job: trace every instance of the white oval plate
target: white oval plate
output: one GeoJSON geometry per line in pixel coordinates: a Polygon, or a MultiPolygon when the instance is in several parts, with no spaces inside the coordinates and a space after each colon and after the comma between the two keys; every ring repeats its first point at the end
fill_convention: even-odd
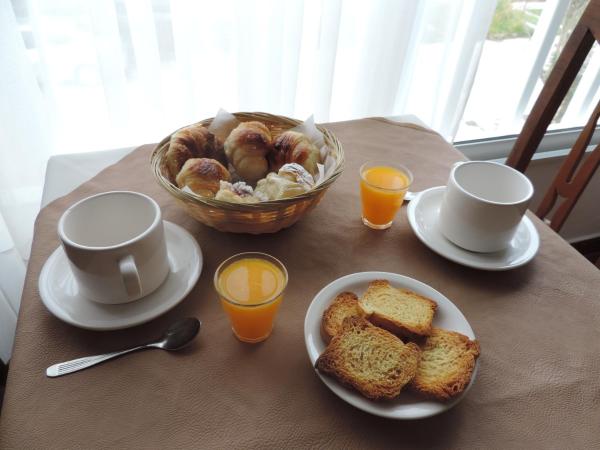
{"type": "MultiPolygon", "coordinates": [[[[476,338],[467,320],[457,307],[442,294],[426,284],[411,278],[397,274],[385,272],[361,272],[342,277],[330,283],[317,294],[310,305],[306,314],[304,326],[305,341],[310,361],[313,367],[319,355],[325,350],[326,346],[321,337],[320,331],[321,319],[324,311],[338,294],[344,291],[353,292],[360,297],[366,290],[369,282],[378,279],[388,280],[394,287],[410,289],[437,302],[438,308],[434,318],[433,324],[437,327],[459,332],[472,339],[476,338]]],[[[425,399],[407,391],[403,391],[398,398],[390,401],[373,401],[364,397],[357,392],[340,384],[333,378],[322,374],[315,369],[316,373],[327,386],[343,400],[364,411],[378,416],[395,419],[417,419],[436,415],[451,408],[459,402],[469,390],[475,379],[479,365],[477,362],[469,385],[461,395],[448,402],[438,402],[425,399]]]]}
{"type": "Polygon", "coordinates": [[[82,328],[94,330],[113,330],[127,328],[147,322],[163,314],[181,302],[196,284],[202,270],[203,260],[200,248],[194,237],[183,228],[171,222],[164,221],[165,234],[170,270],[166,279],[155,291],[140,299],[129,303],[112,305],[97,303],[79,295],[77,283],[70,269],[63,247],[58,247],[47,260],[40,275],[38,286],[42,301],[49,311],[58,318],[72,325],[82,328]]]}
{"type": "Polygon", "coordinates": [[[502,251],[487,253],[472,252],[457,246],[448,240],[439,230],[438,221],[439,209],[446,186],[439,186],[420,192],[408,205],[407,214],[410,225],[417,236],[427,247],[444,257],[459,264],[474,268],[493,271],[500,271],[513,269],[528,263],[536,254],[539,248],[540,241],[536,228],[528,217],[524,216],[508,248],[502,251]]]}

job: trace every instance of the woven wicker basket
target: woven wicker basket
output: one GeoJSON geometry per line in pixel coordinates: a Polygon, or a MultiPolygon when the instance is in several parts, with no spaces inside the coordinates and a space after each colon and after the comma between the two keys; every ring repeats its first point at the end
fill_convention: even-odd
{"type": "MultiPolygon", "coordinates": [[[[188,213],[197,220],[220,231],[229,232],[259,234],[276,232],[292,225],[317,205],[327,190],[343,171],[344,155],[341,144],[331,132],[321,126],[317,126],[336,161],[334,170],[328,178],[315,188],[301,195],[286,199],[248,204],[237,204],[199,196],[179,189],[169,178],[165,163],[165,157],[170,141],[170,135],[161,141],[154,150],[151,157],[151,165],[154,176],[160,185],[167,190],[188,213]]],[[[237,119],[243,122],[255,120],[264,123],[275,137],[283,132],[300,124],[299,120],[263,113],[234,113],[237,119]]],[[[211,125],[212,118],[199,122],[207,127],[211,125]]]]}

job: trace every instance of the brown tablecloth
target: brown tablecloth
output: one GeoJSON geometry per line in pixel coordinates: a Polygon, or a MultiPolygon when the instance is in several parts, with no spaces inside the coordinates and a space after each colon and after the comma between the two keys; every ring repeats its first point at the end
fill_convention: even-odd
{"type": "Polygon", "coordinates": [[[404,208],[390,231],[377,232],[365,228],[359,219],[358,168],[363,161],[374,158],[403,162],[415,172],[415,190],[445,183],[451,163],[463,157],[434,133],[376,118],[328,125],[344,145],[347,157],[346,171],[311,214],[293,227],[273,235],[253,236],[220,233],[191,220],[153,180],[148,166],[152,145],[143,146],[81,187],[46,207],[38,216],[0,424],[0,448],[362,448],[366,447],[509,448],[600,448],[600,272],[538,220],[533,219],[541,235],[541,251],[531,263],[519,269],[500,273],[471,270],[448,261],[424,247],[409,229],[404,208]],[[345,274],[370,270],[390,271],[414,277],[441,291],[463,311],[482,345],[481,366],[473,388],[458,406],[436,417],[418,421],[395,421],[368,415],[338,399],[316,376],[305,351],[302,322],[311,299],[324,285],[345,274]],[[50,314],[40,301],[36,282],[45,260],[58,245],[56,226],[60,214],[73,202],[91,194],[114,189],[136,190],[150,195],[160,203],[165,218],[186,227],[197,239],[204,251],[205,265],[199,282],[188,298],[168,314],[140,327],[114,332],[90,332],[67,325],[50,314]],[[255,346],[239,343],[233,336],[212,288],[212,276],[219,262],[234,253],[256,249],[281,258],[290,272],[289,288],[270,340],[255,346]],[[200,317],[204,325],[198,340],[184,352],[170,353],[156,350],[137,353],[79,373],[55,379],[45,378],[45,368],[56,362],[117,349],[154,338],[174,319],[190,315],[200,317]]]}

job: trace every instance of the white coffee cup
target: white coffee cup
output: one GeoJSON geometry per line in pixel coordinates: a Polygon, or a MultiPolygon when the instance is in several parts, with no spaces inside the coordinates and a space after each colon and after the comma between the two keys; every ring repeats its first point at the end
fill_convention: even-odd
{"type": "Polygon", "coordinates": [[[80,294],[93,301],[108,304],[126,303],[140,298],[154,291],[162,284],[169,272],[169,268],[162,217],[159,205],[151,198],[141,193],[125,191],[115,191],[98,194],[84,199],[71,206],[61,217],[58,224],[58,233],[63,247],[78,285],[80,294]]]}
{"type": "Polygon", "coordinates": [[[491,252],[503,250],[508,247],[519,225],[532,197],[534,189],[529,179],[517,170],[502,164],[488,161],[470,161],[455,164],[451,171],[439,213],[439,229],[445,237],[458,246],[474,252],[491,252]]]}

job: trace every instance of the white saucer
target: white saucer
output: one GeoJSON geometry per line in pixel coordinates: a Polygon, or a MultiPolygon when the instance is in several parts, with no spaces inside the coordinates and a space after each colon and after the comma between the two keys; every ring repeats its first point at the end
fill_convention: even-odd
{"type": "Polygon", "coordinates": [[[112,330],[130,327],[147,322],[161,315],[181,302],[196,284],[202,269],[203,259],[199,244],[184,228],[164,220],[164,226],[170,270],[166,279],[158,289],[143,298],[129,303],[112,305],[97,303],[79,295],[77,283],[71,271],[65,254],[62,247],[57,248],[45,263],[39,278],[39,291],[42,301],[51,313],[61,320],[78,327],[95,330],[112,330]]]}
{"type": "Polygon", "coordinates": [[[517,231],[508,248],[499,252],[485,253],[472,252],[457,246],[444,237],[439,229],[438,224],[439,209],[446,186],[441,186],[428,189],[418,194],[408,205],[407,212],[409,222],[414,232],[421,241],[432,250],[452,261],[466,266],[484,270],[499,271],[513,269],[529,262],[537,253],[540,242],[538,232],[530,219],[525,216],[518,227],[517,231]]]}
{"type": "MultiPolygon", "coordinates": [[[[434,326],[459,332],[467,336],[471,339],[476,339],[473,331],[467,320],[458,308],[441,293],[429,286],[419,281],[399,274],[384,272],[363,272],[348,275],[335,280],[323,288],[314,298],[307,311],[304,324],[304,330],[305,342],[309,358],[313,367],[319,355],[325,350],[326,346],[322,339],[320,332],[321,321],[324,311],[339,293],[345,291],[353,292],[360,297],[366,290],[369,282],[379,279],[386,279],[395,287],[408,289],[430,298],[439,305],[433,321],[434,326]]],[[[476,378],[479,362],[477,362],[468,387],[458,396],[449,402],[441,402],[426,399],[404,389],[396,399],[388,401],[373,401],[366,398],[355,391],[344,386],[331,377],[323,375],[315,370],[324,384],[343,400],[362,410],[375,415],[395,419],[417,419],[432,416],[447,410],[455,405],[464,397],[476,378]]]]}

